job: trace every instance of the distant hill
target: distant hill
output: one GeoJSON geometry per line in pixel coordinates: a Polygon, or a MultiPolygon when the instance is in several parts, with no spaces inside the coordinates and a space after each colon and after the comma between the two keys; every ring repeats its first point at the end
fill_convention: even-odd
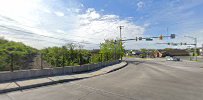
{"type": "Polygon", "coordinates": [[[30,62],[34,62],[32,61],[33,59],[36,55],[38,51],[37,49],[27,46],[20,42],[9,41],[4,39],[5,38],[0,38],[0,70],[2,71],[11,69],[10,68],[11,64],[13,64],[15,70],[16,69],[29,69],[28,66],[30,62]]]}

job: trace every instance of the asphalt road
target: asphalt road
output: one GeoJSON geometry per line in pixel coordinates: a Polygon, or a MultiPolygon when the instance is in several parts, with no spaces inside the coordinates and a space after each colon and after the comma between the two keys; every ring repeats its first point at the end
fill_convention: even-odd
{"type": "Polygon", "coordinates": [[[159,60],[142,60],[131,58],[126,60],[130,63],[124,68],[108,74],[87,79],[66,83],[59,84],[45,87],[41,87],[33,89],[21,91],[13,92],[5,94],[0,95],[0,100],[203,100],[203,67],[202,63],[192,62],[178,62],[159,60]]]}

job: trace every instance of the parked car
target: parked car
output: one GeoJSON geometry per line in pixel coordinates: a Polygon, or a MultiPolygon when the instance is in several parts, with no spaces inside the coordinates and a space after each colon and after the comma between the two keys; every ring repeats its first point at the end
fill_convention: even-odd
{"type": "Polygon", "coordinates": [[[180,61],[180,58],[176,57],[173,57],[173,61],[180,61]]]}
{"type": "Polygon", "coordinates": [[[166,61],[173,61],[173,58],[169,56],[164,57],[166,58],[166,61]]]}
{"type": "Polygon", "coordinates": [[[180,58],[176,57],[173,57],[167,56],[165,57],[167,61],[180,61],[180,58]]]}

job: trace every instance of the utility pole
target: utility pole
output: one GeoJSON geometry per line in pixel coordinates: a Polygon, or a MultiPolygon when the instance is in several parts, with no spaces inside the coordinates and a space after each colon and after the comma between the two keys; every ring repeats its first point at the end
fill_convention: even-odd
{"type": "Polygon", "coordinates": [[[194,40],[194,45],[195,47],[194,52],[196,62],[197,60],[197,38],[189,36],[183,36],[186,37],[190,38],[194,40]]]}
{"type": "Polygon", "coordinates": [[[120,50],[120,57],[122,61],[122,52],[121,47],[122,49],[122,42],[121,44],[122,40],[122,36],[121,31],[124,26],[119,26],[120,32],[120,39],[119,44],[120,48],[119,46],[120,50]]]}
{"type": "Polygon", "coordinates": [[[194,38],[195,44],[195,59],[197,62],[197,38],[194,38]]]}
{"type": "Polygon", "coordinates": [[[117,42],[116,44],[117,41],[115,39],[114,44],[114,60],[116,60],[117,59],[116,54],[116,46],[117,42]]]}
{"type": "Polygon", "coordinates": [[[119,26],[120,32],[120,39],[122,39],[122,36],[121,31],[124,26],[119,26]]]}

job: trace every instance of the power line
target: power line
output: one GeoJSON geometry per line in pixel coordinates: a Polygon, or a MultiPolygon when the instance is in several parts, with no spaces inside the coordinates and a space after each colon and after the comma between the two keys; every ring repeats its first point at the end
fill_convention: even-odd
{"type": "MultiPolygon", "coordinates": [[[[59,39],[59,38],[49,36],[37,34],[32,32],[24,31],[12,28],[11,28],[4,26],[0,25],[0,27],[1,27],[13,30],[18,31],[25,33],[30,33],[28,34],[32,33],[30,34],[35,34],[40,36],[50,38],[57,39],[65,41],[71,41],[80,43],[89,44],[94,44],[94,43],[85,42],[81,42],[70,40],[59,39]]],[[[100,33],[106,31],[107,31],[111,32],[107,29],[103,29],[103,30],[98,32],[94,32],[94,35],[96,33],[100,33]]],[[[70,35],[68,36],[79,37],[83,38],[85,37],[83,36],[74,35],[70,35]]],[[[38,28],[28,26],[21,24],[22,25],[28,27],[37,29],[38,28]]],[[[96,39],[98,38],[94,38],[86,37],[84,38],[90,39],[96,39]]],[[[68,35],[64,33],[63,33],[61,34],[68,35]]],[[[114,24],[110,26],[116,25],[114,24]]],[[[95,44],[97,45],[98,45],[100,44],[95,44]]],[[[19,22],[19,24],[20,24],[20,23],[19,22]]],[[[57,33],[57,35],[58,35],[58,34],[57,33]]]]}
{"type": "MultiPolygon", "coordinates": [[[[26,25],[23,24],[16,21],[17,23],[23,26],[29,27],[30,28],[39,29],[39,27],[33,27],[26,25]]],[[[108,31],[108,29],[103,29],[103,30],[98,32],[94,32],[94,35],[96,33],[100,33],[104,31],[108,31]]],[[[71,35],[68,36],[81,37],[83,37],[84,39],[84,36],[71,35]]],[[[85,38],[90,39],[97,39],[95,38],[85,37],[85,38]]],[[[112,27],[114,25],[116,24],[114,24],[109,27],[112,27]]],[[[66,33],[62,33],[62,34],[67,35],[66,33]]],[[[90,28],[89,26],[88,30],[90,28]]],[[[56,35],[58,35],[57,33],[56,35]]]]}
{"type": "Polygon", "coordinates": [[[12,30],[20,32],[25,33],[32,35],[36,35],[44,37],[49,38],[60,40],[65,41],[73,42],[85,44],[91,44],[100,45],[98,44],[86,42],[80,42],[72,40],[68,40],[60,38],[49,36],[37,34],[32,32],[24,31],[12,28],[7,27],[0,25],[0,27],[1,27],[12,30]]]}

